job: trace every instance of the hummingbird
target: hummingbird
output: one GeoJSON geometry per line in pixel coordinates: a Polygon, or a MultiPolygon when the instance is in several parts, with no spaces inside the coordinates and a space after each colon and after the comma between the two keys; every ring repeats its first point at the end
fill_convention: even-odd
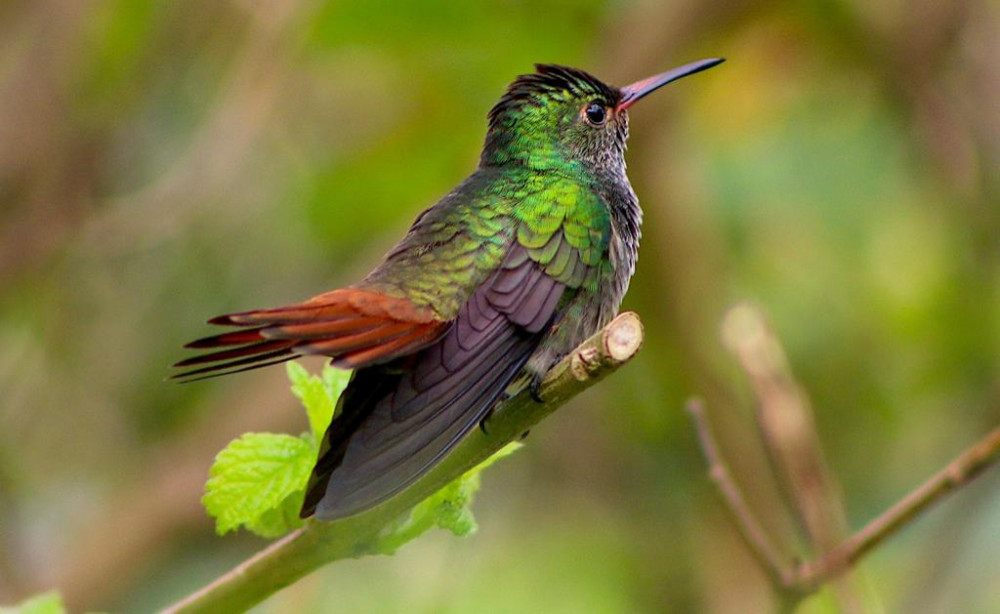
{"type": "Polygon", "coordinates": [[[537,401],[540,382],[551,366],[616,316],[637,262],[642,210],[626,175],[625,151],[629,131],[628,108],[665,84],[720,64],[724,59],[712,58],[691,63],[620,88],[608,85],[583,70],[552,64],[535,64],[535,72],[517,77],[488,114],[488,129],[477,169],[437,203],[419,214],[403,238],[363,280],[289,306],[221,315],[207,321],[231,330],[188,343],[185,347],[208,351],[174,364],[187,370],[173,377],[186,381],[245,371],[309,355],[329,356],[334,367],[354,370],[321,445],[299,515],[329,521],[355,515],[388,500],[425,474],[478,425],[484,425],[499,400],[528,389],[537,401]]]}

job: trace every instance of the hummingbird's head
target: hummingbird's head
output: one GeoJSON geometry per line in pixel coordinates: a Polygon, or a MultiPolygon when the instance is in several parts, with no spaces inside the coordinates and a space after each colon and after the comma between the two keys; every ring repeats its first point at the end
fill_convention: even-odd
{"type": "Polygon", "coordinates": [[[537,64],[535,73],[518,76],[489,114],[489,127],[481,160],[483,166],[522,164],[538,170],[576,170],[603,175],[612,173],[624,175],[624,153],[628,136],[628,108],[638,100],[667,83],[722,63],[722,59],[710,59],[692,63],[621,88],[608,85],[583,70],[557,65],[537,64]]]}

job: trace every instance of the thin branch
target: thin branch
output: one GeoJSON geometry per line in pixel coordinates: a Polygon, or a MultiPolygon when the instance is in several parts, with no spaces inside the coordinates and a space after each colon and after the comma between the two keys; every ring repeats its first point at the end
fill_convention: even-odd
{"type": "MultiPolygon", "coordinates": [[[[846,515],[839,487],[825,459],[809,397],[795,379],[782,344],[767,323],[762,311],[745,303],[734,307],[725,316],[722,327],[723,340],[747,373],[758,399],[757,418],[773,466],[791,501],[800,522],[806,529],[812,557],[828,551],[847,535],[846,515]]],[[[835,593],[844,612],[861,612],[861,597],[849,578],[841,578],[835,585],[835,593]]]]}
{"type": "Polygon", "coordinates": [[[702,451],[709,469],[709,477],[716,485],[739,531],[762,568],[771,578],[773,584],[778,587],[786,587],[794,584],[794,569],[783,561],[781,556],[764,529],[750,509],[720,452],[702,403],[699,399],[693,399],[688,402],[687,409],[694,423],[702,451]]]}
{"type": "Polygon", "coordinates": [[[818,586],[828,579],[841,573],[878,545],[949,494],[968,483],[1000,459],[1000,426],[978,442],[967,449],[931,478],[837,546],[815,561],[802,564],[799,570],[800,582],[806,586],[818,586]]]}
{"type": "Polygon", "coordinates": [[[487,458],[573,397],[602,379],[633,357],[641,347],[643,336],[641,322],[636,314],[627,312],[621,314],[599,332],[582,344],[550,370],[541,387],[540,395],[544,402],[537,403],[526,393],[518,395],[497,408],[485,433],[478,429],[469,436],[440,464],[415,484],[396,497],[377,507],[356,516],[332,522],[311,521],[303,528],[276,542],[198,591],[162,611],[167,614],[242,612],[318,568],[332,561],[377,553],[378,536],[386,526],[415,505],[487,458]]]}
{"type": "Polygon", "coordinates": [[[758,399],[758,422],[764,434],[764,441],[780,479],[785,485],[791,500],[815,550],[821,552],[837,543],[844,535],[847,526],[839,493],[825,460],[815,424],[814,414],[808,396],[794,378],[782,345],[765,320],[760,310],[747,304],[739,304],[726,314],[722,327],[722,335],[726,345],[738,359],[748,376],[758,399]]]}

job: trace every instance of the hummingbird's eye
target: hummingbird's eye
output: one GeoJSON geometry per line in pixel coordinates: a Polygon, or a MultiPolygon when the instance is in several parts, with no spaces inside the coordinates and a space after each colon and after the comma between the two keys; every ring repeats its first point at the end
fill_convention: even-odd
{"type": "Polygon", "coordinates": [[[606,108],[597,102],[591,102],[584,110],[584,114],[588,122],[592,125],[599,126],[603,125],[606,119],[606,108]]]}

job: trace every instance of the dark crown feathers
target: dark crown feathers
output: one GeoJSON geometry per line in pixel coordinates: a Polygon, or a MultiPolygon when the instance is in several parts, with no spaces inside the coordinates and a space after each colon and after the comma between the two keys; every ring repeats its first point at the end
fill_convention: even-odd
{"type": "Polygon", "coordinates": [[[592,75],[582,70],[570,67],[552,64],[535,64],[536,73],[520,75],[512,82],[505,93],[488,115],[491,126],[505,111],[526,103],[540,103],[545,96],[561,92],[566,92],[579,97],[591,96],[610,106],[616,105],[621,96],[620,90],[604,83],[592,75]]]}

